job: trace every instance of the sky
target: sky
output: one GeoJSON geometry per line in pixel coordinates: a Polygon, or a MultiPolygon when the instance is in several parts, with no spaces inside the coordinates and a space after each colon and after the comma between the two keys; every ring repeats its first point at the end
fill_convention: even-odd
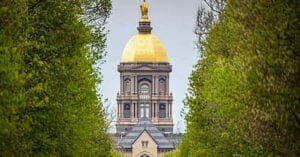
{"type": "MultiPolygon", "coordinates": [[[[170,74],[170,90],[173,94],[173,110],[174,132],[185,132],[185,124],[184,117],[181,117],[180,112],[184,106],[183,101],[186,95],[188,86],[188,79],[200,55],[195,44],[196,40],[196,36],[193,32],[195,25],[196,12],[202,0],[147,0],[149,11],[149,17],[151,21],[152,31],[160,40],[163,44],[168,54],[169,61],[172,66],[173,70],[170,74]]],[[[129,39],[138,32],[136,28],[141,15],[139,6],[143,0],[112,0],[112,13],[107,22],[106,29],[109,31],[107,37],[107,55],[105,58],[105,63],[101,65],[103,78],[103,81],[99,88],[102,95],[108,101],[104,104],[110,107],[109,108],[110,112],[116,113],[117,102],[116,101],[116,97],[120,84],[120,78],[117,67],[120,62],[123,50],[129,39]]],[[[114,128],[114,123],[111,124],[114,128]]]]}

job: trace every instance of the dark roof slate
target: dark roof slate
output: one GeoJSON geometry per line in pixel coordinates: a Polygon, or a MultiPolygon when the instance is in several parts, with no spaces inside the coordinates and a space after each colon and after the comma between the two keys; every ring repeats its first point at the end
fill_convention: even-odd
{"type": "Polygon", "coordinates": [[[144,131],[146,131],[152,138],[156,143],[158,145],[158,149],[173,149],[175,148],[173,144],[164,136],[162,132],[157,129],[151,122],[148,118],[141,118],[137,124],[130,130],[124,138],[124,139],[120,141],[119,146],[119,147],[127,149],[131,149],[133,144],[143,132],[144,131]]]}

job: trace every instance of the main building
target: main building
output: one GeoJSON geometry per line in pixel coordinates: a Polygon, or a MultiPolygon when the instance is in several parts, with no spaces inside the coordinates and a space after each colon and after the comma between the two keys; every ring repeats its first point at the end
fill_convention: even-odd
{"type": "Polygon", "coordinates": [[[152,28],[151,23],[148,17],[148,5],[145,1],[140,5],[141,11],[141,17],[139,21],[138,33],[130,39],[124,48],[120,64],[118,66],[118,72],[120,72],[120,91],[117,95],[117,109],[116,134],[118,138],[116,147],[123,155],[133,157],[155,157],[160,156],[164,153],[173,149],[176,146],[165,136],[173,132],[172,105],[173,99],[169,89],[169,75],[172,70],[172,66],[169,64],[167,52],[160,40],[156,36],[151,33],[152,28]]]}

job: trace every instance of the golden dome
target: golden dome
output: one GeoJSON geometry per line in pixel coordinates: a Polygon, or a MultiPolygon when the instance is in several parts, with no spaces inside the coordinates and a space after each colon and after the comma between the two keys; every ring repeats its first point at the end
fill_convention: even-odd
{"type": "Polygon", "coordinates": [[[168,62],[167,52],[166,51],[163,45],[158,38],[154,35],[150,33],[139,33],[130,38],[123,51],[121,62],[168,62]]]}

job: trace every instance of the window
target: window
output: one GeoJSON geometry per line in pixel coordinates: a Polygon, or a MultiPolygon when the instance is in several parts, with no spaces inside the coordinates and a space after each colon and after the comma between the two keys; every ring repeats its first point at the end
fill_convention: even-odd
{"type": "Polygon", "coordinates": [[[164,104],[160,104],[159,107],[159,118],[166,118],[166,105],[164,104]]]}
{"type": "Polygon", "coordinates": [[[148,104],[140,104],[140,118],[145,117],[149,118],[150,116],[150,105],[148,104]]]}
{"type": "Polygon", "coordinates": [[[160,79],[159,82],[159,93],[160,95],[164,95],[165,93],[165,87],[166,85],[164,80],[162,79],[160,79]]]}
{"type": "Polygon", "coordinates": [[[124,104],[124,118],[130,118],[130,104],[124,104]]]}
{"type": "Polygon", "coordinates": [[[129,79],[127,79],[126,81],[125,79],[124,86],[125,94],[130,94],[130,88],[131,90],[130,86],[131,84],[129,79]]]}
{"type": "Polygon", "coordinates": [[[148,141],[141,141],[142,146],[143,148],[147,148],[148,146],[148,141]]]}
{"type": "Polygon", "coordinates": [[[151,113],[150,112],[150,105],[149,101],[151,93],[151,89],[149,84],[145,83],[141,83],[139,86],[139,101],[140,99],[139,106],[139,113],[138,113],[140,118],[145,117],[150,118],[151,113]]]}
{"type": "Polygon", "coordinates": [[[150,89],[149,85],[146,84],[142,84],[139,89],[139,98],[142,99],[150,99],[150,89]]]}

